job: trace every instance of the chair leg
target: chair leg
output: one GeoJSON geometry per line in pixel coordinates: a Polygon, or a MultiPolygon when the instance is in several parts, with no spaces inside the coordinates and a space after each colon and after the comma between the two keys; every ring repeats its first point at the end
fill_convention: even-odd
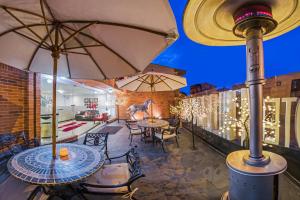
{"type": "Polygon", "coordinates": [[[155,133],[153,128],[151,132],[152,136],[152,141],[154,147],[155,144],[155,133]]]}
{"type": "Polygon", "coordinates": [[[34,200],[35,196],[40,192],[43,192],[43,190],[42,186],[37,186],[31,193],[29,197],[28,196],[27,200],[34,200]]]}
{"type": "Polygon", "coordinates": [[[178,138],[178,136],[174,137],[176,138],[177,147],[179,147],[178,138]]]}
{"type": "Polygon", "coordinates": [[[71,185],[69,185],[70,189],[74,192],[73,193],[78,195],[79,199],[86,200],[88,200],[84,195],[81,190],[76,189],[71,185]]]}
{"type": "Polygon", "coordinates": [[[164,141],[162,139],[161,143],[162,147],[164,153],[166,153],[164,146],[164,141]]]}
{"type": "Polygon", "coordinates": [[[110,163],[111,163],[111,160],[108,154],[108,151],[105,151],[105,154],[110,163]]]}
{"type": "Polygon", "coordinates": [[[131,133],[130,138],[130,146],[131,146],[133,139],[133,135],[131,133]]]}

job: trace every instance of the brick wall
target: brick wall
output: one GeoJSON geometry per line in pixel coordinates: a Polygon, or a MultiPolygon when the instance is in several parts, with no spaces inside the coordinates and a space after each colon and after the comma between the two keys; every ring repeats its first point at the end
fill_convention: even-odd
{"type": "Polygon", "coordinates": [[[264,86],[264,96],[268,96],[276,98],[277,97],[287,97],[291,96],[291,88],[292,80],[296,79],[300,79],[300,73],[293,73],[291,74],[283,75],[275,77],[270,78],[266,80],[266,82],[264,86]]]}
{"type": "MultiPolygon", "coordinates": [[[[153,115],[157,117],[166,118],[170,117],[169,108],[170,104],[174,104],[174,98],[178,95],[178,91],[172,91],[168,92],[153,92],[152,94],[152,98],[155,104],[153,104],[153,115]]],[[[151,93],[149,92],[118,92],[117,94],[117,98],[121,98],[124,99],[124,104],[119,106],[119,113],[120,119],[128,119],[129,117],[127,110],[128,107],[133,104],[143,104],[147,99],[151,98],[151,93]]],[[[137,119],[141,119],[143,117],[143,113],[141,112],[137,112],[135,116],[137,119]]],[[[149,112],[150,114],[150,110],[149,108],[149,112]]]]}
{"type": "Polygon", "coordinates": [[[23,131],[29,134],[30,137],[39,136],[40,132],[40,95],[39,84],[40,76],[35,74],[30,73],[8,66],[4,64],[0,63],[0,134],[7,133],[17,133],[23,131]]]}

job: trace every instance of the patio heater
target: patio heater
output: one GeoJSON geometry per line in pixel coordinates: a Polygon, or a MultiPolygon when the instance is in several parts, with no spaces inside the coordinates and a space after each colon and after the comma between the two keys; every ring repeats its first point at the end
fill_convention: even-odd
{"type": "Polygon", "coordinates": [[[273,19],[271,9],[268,5],[260,4],[255,4],[251,5],[244,5],[237,10],[233,16],[235,23],[233,33],[238,37],[245,38],[246,42],[247,76],[247,84],[249,88],[250,100],[249,98],[250,110],[250,151],[237,151],[229,154],[226,160],[230,174],[230,191],[224,195],[223,199],[238,199],[245,197],[244,199],[277,199],[278,193],[278,175],[286,170],[287,164],[284,158],[276,154],[269,152],[264,152],[262,148],[263,130],[263,95],[264,73],[263,42],[263,35],[270,33],[276,28],[277,22],[273,19]]]}
{"type": "Polygon", "coordinates": [[[222,199],[239,200],[272,200],[278,198],[278,175],[286,170],[287,164],[285,159],[281,156],[267,151],[263,151],[262,147],[263,131],[263,95],[264,73],[263,39],[265,35],[268,39],[273,38],[297,27],[300,10],[298,1],[278,1],[274,0],[258,1],[244,1],[238,0],[218,1],[190,0],[186,8],[184,16],[184,26],[186,34],[193,40],[206,45],[219,46],[240,45],[246,41],[247,73],[247,84],[249,88],[250,100],[250,150],[243,150],[233,152],[227,156],[226,162],[229,169],[230,183],[229,191],[222,196],[222,199]],[[274,9],[276,16],[273,16],[272,9],[274,9]]]}

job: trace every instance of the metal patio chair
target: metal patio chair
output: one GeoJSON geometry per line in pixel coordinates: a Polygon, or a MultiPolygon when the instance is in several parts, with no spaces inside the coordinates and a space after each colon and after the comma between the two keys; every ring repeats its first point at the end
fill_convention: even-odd
{"type": "Polygon", "coordinates": [[[141,138],[141,142],[142,141],[144,134],[145,131],[143,130],[144,129],[138,126],[136,121],[126,121],[126,125],[129,130],[129,134],[130,144],[131,145],[133,140],[133,136],[138,136],[139,134],[141,138]]]}
{"type": "Polygon", "coordinates": [[[161,142],[161,145],[164,152],[166,152],[165,149],[164,145],[166,140],[171,140],[169,139],[175,138],[177,145],[177,147],[179,147],[178,138],[179,137],[178,135],[179,123],[177,123],[176,126],[172,126],[170,125],[167,127],[161,128],[160,131],[156,131],[154,137],[156,142],[161,142]]]}
{"type": "Polygon", "coordinates": [[[131,148],[129,151],[122,155],[110,159],[113,160],[117,160],[121,159],[124,161],[111,164],[105,165],[97,172],[93,175],[87,178],[85,182],[80,183],[82,193],[95,194],[109,194],[120,195],[129,194],[133,192],[131,187],[132,183],[141,178],[145,176],[142,172],[140,163],[139,156],[135,149],[131,148]]]}
{"type": "Polygon", "coordinates": [[[99,132],[95,133],[87,133],[85,136],[83,144],[86,145],[91,146],[95,146],[97,147],[99,151],[103,151],[106,156],[106,157],[111,163],[111,160],[108,154],[108,139],[109,133],[104,133],[99,132]]]}

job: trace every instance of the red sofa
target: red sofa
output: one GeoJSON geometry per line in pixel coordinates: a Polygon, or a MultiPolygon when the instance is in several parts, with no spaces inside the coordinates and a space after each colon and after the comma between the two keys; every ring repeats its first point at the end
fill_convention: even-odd
{"type": "Polygon", "coordinates": [[[93,119],[94,123],[96,121],[104,122],[108,121],[108,113],[101,113],[100,115],[96,115],[93,119]]]}

